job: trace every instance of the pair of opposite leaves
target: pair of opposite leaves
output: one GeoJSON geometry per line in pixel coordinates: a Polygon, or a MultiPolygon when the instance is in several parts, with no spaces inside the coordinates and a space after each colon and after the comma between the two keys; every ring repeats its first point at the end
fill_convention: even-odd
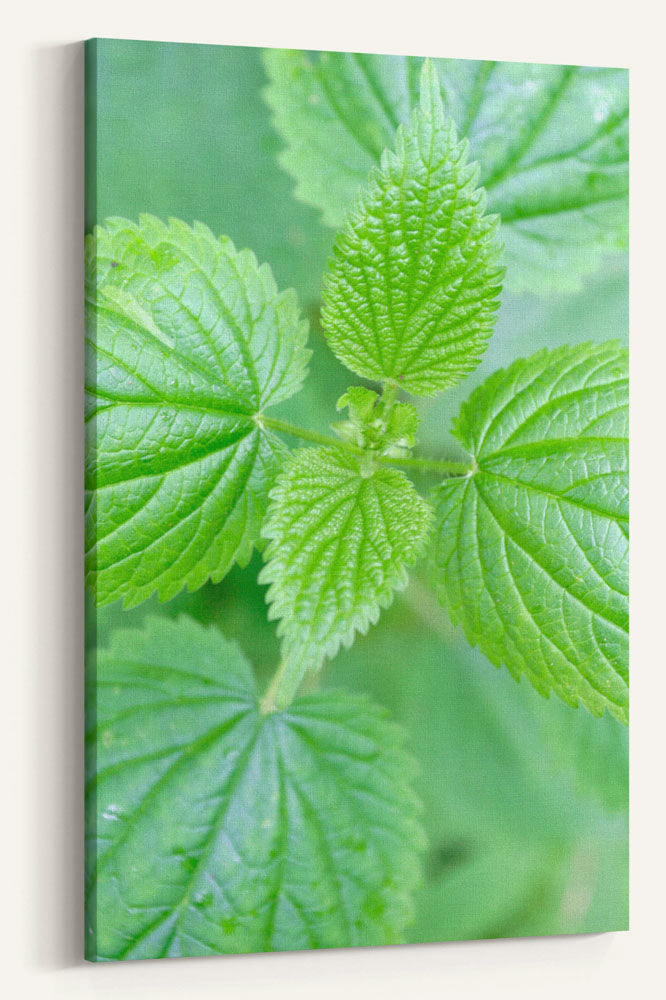
{"type": "MultiPolygon", "coordinates": [[[[139,226],[111,219],[89,243],[89,414],[87,538],[89,582],[101,604],[122,597],[130,607],[157,591],[162,600],[223,577],[235,560],[245,564],[260,533],[269,540],[262,577],[289,656],[306,659],[314,668],[376,618],[425,546],[433,513],[401,471],[383,466],[364,479],[354,456],[335,448],[301,450],[287,461],[287,449],[264,423],[263,412],[299,389],[307,368],[306,330],[293,292],[279,293],[268,267],[205,228],[143,217],[139,226]]],[[[456,435],[475,463],[473,475],[445,482],[435,494],[433,572],[442,600],[491,659],[528,676],[538,689],[625,718],[627,621],[626,354],[613,344],[568,348],[517,362],[475,391],[456,424],[456,435]]],[[[398,132],[395,152],[386,151],[338,237],[324,290],[323,324],[332,349],[353,372],[422,396],[445,389],[477,365],[491,331],[500,288],[498,219],[484,215],[485,199],[451,121],[445,117],[434,67],[425,64],[420,107],[398,132]]]]}
{"type": "MultiPolygon", "coordinates": [[[[111,219],[89,246],[89,507],[90,578],[101,602],[120,596],[133,605],[157,589],[162,598],[223,576],[234,560],[246,561],[261,528],[270,540],[266,573],[274,614],[286,615],[285,648],[289,655],[328,656],[376,617],[422,548],[432,513],[400,471],[382,467],[362,478],[355,458],[337,449],[305,450],[288,459],[265,518],[268,495],[287,450],[263,425],[263,410],[296,392],[306,372],[305,334],[293,293],[278,293],[268,268],[204,229],[143,218],[139,226],[111,219]]],[[[234,680],[239,654],[214,635],[184,621],[127,636],[106,655],[91,711],[93,831],[97,844],[88,911],[96,958],[380,942],[398,938],[408,916],[419,838],[405,781],[408,766],[391,729],[368,704],[328,694],[298,702],[291,711],[261,718],[247,677],[237,690],[234,680]],[[173,811],[182,783],[199,789],[209,811],[193,830],[173,811]],[[258,773],[275,775],[270,804],[255,780],[258,773]],[[271,884],[250,877],[255,866],[270,865],[271,884]],[[242,862],[235,879],[223,866],[232,855],[242,862]],[[368,835],[353,843],[348,838],[358,819],[368,835]],[[329,805],[323,823],[313,821],[323,802],[329,805]]],[[[626,385],[625,356],[611,344],[541,354],[497,374],[475,393],[457,421],[458,437],[475,458],[474,474],[442,485],[436,495],[435,576],[453,612],[490,657],[528,675],[538,689],[625,715],[626,385]]],[[[497,222],[483,217],[483,200],[451,124],[445,120],[433,71],[426,69],[421,106],[382,163],[338,241],[326,288],[325,324],[335,352],[359,375],[396,382],[416,394],[439,391],[476,365],[490,331],[499,288],[497,222]]]]}

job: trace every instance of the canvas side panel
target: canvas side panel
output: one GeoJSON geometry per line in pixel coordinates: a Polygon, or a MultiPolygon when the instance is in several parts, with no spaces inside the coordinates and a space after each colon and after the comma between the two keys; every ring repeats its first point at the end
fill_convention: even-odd
{"type": "MultiPolygon", "coordinates": [[[[98,39],[89,39],[85,44],[84,111],[85,121],[85,231],[90,233],[97,220],[97,192],[98,188],[97,133],[98,39]]],[[[96,728],[96,649],[97,619],[95,605],[88,596],[85,604],[86,654],[85,730],[86,734],[85,755],[86,790],[91,776],[96,770],[96,744],[87,737],[96,728]]],[[[95,961],[97,957],[97,917],[94,896],[89,893],[96,862],[96,796],[93,788],[86,797],[85,832],[85,929],[84,953],[87,960],[95,961]]],[[[85,448],[91,447],[88,427],[86,427],[85,448]]],[[[87,356],[85,371],[89,378],[90,370],[87,356]]]]}

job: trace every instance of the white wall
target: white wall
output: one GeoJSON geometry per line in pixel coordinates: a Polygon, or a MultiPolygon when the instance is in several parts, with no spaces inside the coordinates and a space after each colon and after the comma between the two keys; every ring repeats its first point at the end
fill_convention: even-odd
{"type": "Polygon", "coordinates": [[[664,158],[663,71],[660,67],[663,30],[657,4],[562,0],[519,2],[344,0],[297,2],[247,0],[242,4],[194,0],[176,5],[167,0],[23,2],[3,12],[1,187],[0,400],[2,404],[3,535],[0,565],[3,655],[0,694],[6,719],[0,728],[5,779],[0,884],[2,895],[0,943],[7,947],[0,978],[13,998],[202,997],[401,997],[585,997],[656,996],[662,982],[664,867],[663,752],[664,652],[660,634],[664,588],[658,575],[664,535],[659,483],[664,490],[664,265],[654,213],[663,216],[664,158]],[[630,66],[632,72],[633,274],[633,670],[635,705],[633,724],[632,930],[626,934],[305,954],[87,966],[81,960],[82,922],[81,857],[82,822],[81,563],[82,364],[80,255],[82,224],[82,38],[95,35],[225,43],[408,52],[457,56],[630,66]]]}

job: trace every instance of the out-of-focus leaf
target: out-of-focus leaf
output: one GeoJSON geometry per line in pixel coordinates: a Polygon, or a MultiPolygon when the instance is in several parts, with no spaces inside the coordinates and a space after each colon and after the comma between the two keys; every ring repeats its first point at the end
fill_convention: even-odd
{"type": "Polygon", "coordinates": [[[88,821],[89,825],[87,914],[89,955],[97,960],[147,958],[396,943],[412,918],[411,897],[419,875],[423,836],[416,819],[417,803],[412,792],[413,764],[402,748],[403,735],[368,698],[330,691],[301,698],[286,711],[260,715],[250,667],[235,644],[227,642],[215,628],[206,629],[186,617],[173,622],[152,618],[143,630],[118,630],[109,649],[98,651],[89,705],[88,821]]]}
{"type": "MultiPolygon", "coordinates": [[[[597,268],[602,252],[626,247],[628,227],[628,76],[625,70],[521,63],[435,59],[445,107],[461,134],[469,139],[472,158],[480,162],[490,210],[502,216],[508,286],[547,294],[557,288],[578,289],[583,275],[597,268]]],[[[323,52],[311,55],[299,51],[267,50],[264,56],[270,83],[265,93],[278,131],[286,143],[280,162],[296,181],[296,197],[320,209],[327,224],[339,227],[372,165],[377,163],[383,149],[392,146],[392,135],[418,101],[418,81],[422,60],[412,57],[323,52]]]]}

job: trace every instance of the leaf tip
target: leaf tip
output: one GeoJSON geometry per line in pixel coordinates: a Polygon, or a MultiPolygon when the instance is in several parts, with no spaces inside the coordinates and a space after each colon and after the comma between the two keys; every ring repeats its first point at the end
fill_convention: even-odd
{"type": "Polygon", "coordinates": [[[423,64],[420,77],[420,106],[423,113],[430,119],[441,119],[444,115],[444,111],[438,74],[433,60],[426,58],[423,64]]]}

